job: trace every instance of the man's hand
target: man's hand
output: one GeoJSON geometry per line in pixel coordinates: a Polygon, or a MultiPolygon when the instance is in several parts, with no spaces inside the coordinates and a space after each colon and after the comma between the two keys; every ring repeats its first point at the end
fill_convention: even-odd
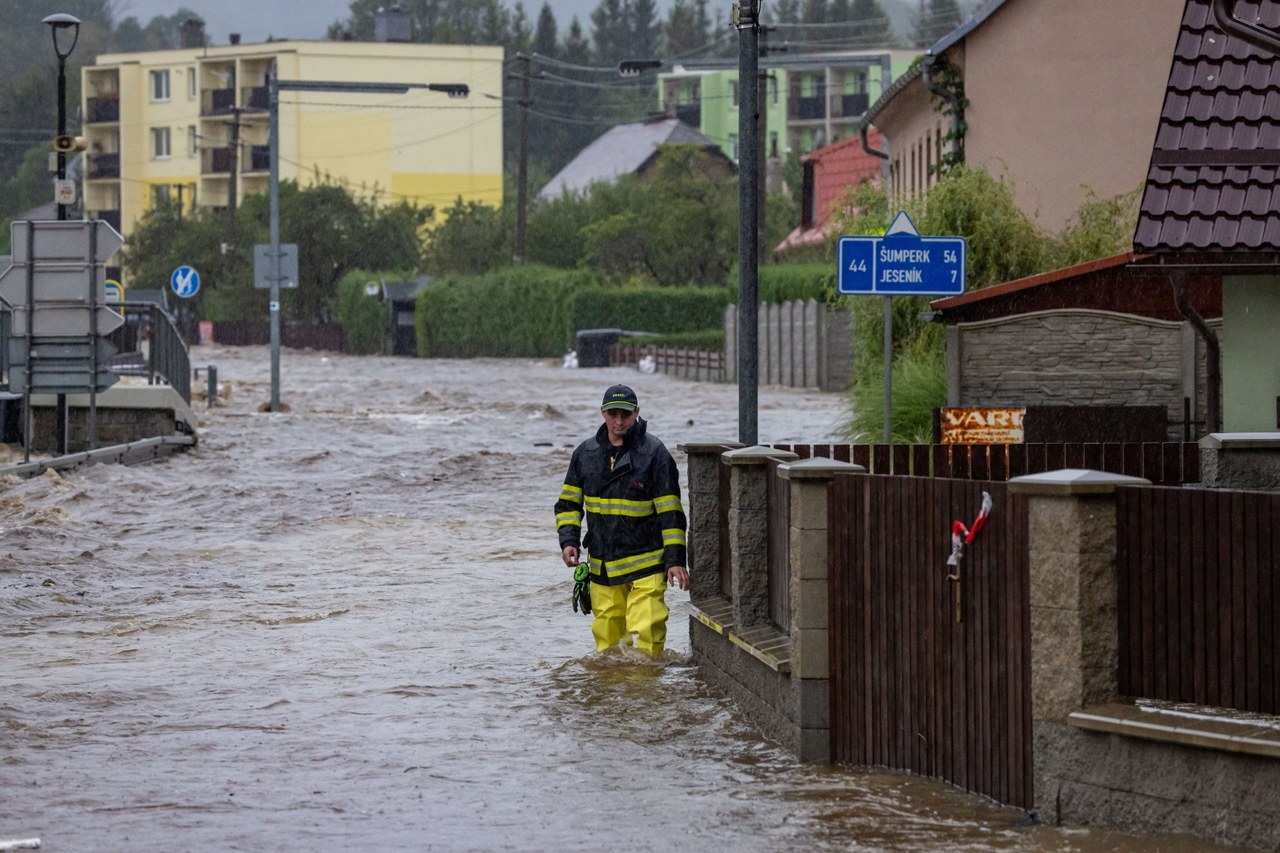
{"type": "Polygon", "coordinates": [[[567,545],[562,549],[562,558],[566,566],[570,568],[576,568],[579,562],[579,551],[575,546],[567,545]]]}
{"type": "Polygon", "coordinates": [[[682,566],[673,566],[667,569],[667,584],[677,586],[682,590],[689,590],[689,576],[686,567],[682,566]]]}

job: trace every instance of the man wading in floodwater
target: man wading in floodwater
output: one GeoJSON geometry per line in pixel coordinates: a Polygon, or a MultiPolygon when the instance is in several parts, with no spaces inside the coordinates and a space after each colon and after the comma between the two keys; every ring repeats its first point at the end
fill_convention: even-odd
{"type": "Polygon", "coordinates": [[[593,634],[598,650],[631,643],[654,658],[660,657],[664,648],[669,611],[663,599],[668,583],[689,589],[685,544],[686,520],[681,504],[677,466],[661,440],[647,434],[647,423],[639,417],[637,394],[627,385],[614,385],[606,391],[601,407],[604,422],[594,436],[575,449],[555,509],[559,540],[565,565],[575,569],[580,561],[580,540],[588,552],[593,634]],[[588,522],[584,541],[580,536],[584,513],[588,522]]]}

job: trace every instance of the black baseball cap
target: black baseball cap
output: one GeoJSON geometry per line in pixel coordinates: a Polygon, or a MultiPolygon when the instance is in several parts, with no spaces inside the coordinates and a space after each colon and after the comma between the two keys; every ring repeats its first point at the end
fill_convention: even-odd
{"type": "Polygon", "coordinates": [[[622,409],[628,411],[635,411],[638,407],[638,401],[634,390],[626,385],[618,384],[612,386],[605,392],[601,406],[602,412],[611,409],[622,409]]]}

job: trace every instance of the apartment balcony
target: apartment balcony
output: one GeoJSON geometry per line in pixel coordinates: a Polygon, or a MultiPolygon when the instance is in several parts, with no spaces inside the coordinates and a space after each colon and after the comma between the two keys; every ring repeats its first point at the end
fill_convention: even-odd
{"type": "Polygon", "coordinates": [[[867,110],[869,106],[869,95],[865,93],[835,95],[832,100],[832,116],[850,118],[862,116],[867,110]]]}
{"type": "Polygon", "coordinates": [[[201,94],[201,116],[223,115],[231,113],[236,107],[235,97],[236,93],[234,88],[224,88],[220,89],[206,89],[201,94]]]}
{"type": "Polygon", "coordinates": [[[257,172],[267,172],[270,168],[270,154],[269,145],[253,145],[248,147],[242,166],[242,171],[246,173],[257,172]]]}
{"type": "Polygon", "coordinates": [[[809,120],[823,120],[826,116],[826,99],[824,95],[806,96],[792,98],[789,119],[804,121],[809,120]]]}
{"type": "Polygon", "coordinates": [[[121,230],[121,211],[118,209],[105,209],[107,210],[89,211],[86,214],[89,219],[97,219],[107,223],[119,233],[121,230]]]}
{"type": "Polygon", "coordinates": [[[86,171],[86,177],[91,180],[112,179],[117,179],[121,176],[120,167],[120,153],[110,153],[92,152],[88,154],[88,167],[86,171]]]}
{"type": "Polygon", "coordinates": [[[696,102],[691,104],[678,104],[675,109],[675,117],[682,122],[695,128],[701,128],[701,108],[700,103],[696,102]]]}
{"type": "Polygon", "coordinates": [[[245,110],[264,111],[269,110],[269,90],[267,86],[259,86],[245,87],[241,88],[241,105],[245,110]]]}
{"type": "Polygon", "coordinates": [[[112,123],[119,122],[120,113],[118,97],[92,97],[87,99],[86,123],[112,123]]]}
{"type": "Polygon", "coordinates": [[[207,175],[226,175],[231,173],[231,155],[229,149],[223,147],[202,149],[202,164],[201,173],[207,175]]]}

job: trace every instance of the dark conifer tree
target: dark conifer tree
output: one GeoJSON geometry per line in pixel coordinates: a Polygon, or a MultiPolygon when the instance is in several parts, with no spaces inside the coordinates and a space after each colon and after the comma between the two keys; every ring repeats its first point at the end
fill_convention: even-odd
{"type": "Polygon", "coordinates": [[[532,49],[534,53],[544,56],[555,57],[559,55],[558,36],[558,28],[554,13],[549,3],[544,2],[539,15],[533,38],[532,49]]]}

